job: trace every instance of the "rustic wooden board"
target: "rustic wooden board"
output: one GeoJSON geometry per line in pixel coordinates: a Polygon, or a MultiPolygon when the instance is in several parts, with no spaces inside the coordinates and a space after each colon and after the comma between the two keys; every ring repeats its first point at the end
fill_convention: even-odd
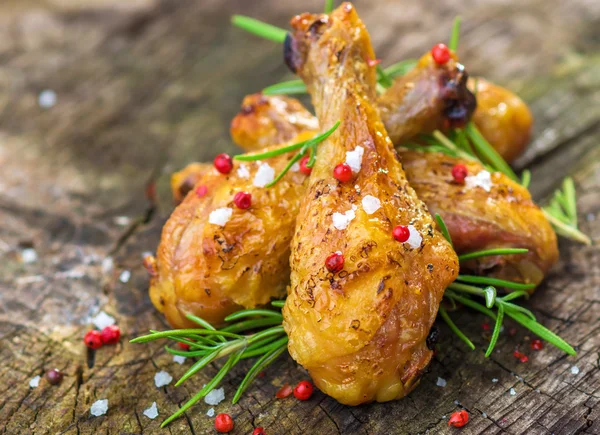
{"type": "MultiPolygon", "coordinates": [[[[168,174],[191,160],[212,158],[218,150],[234,151],[226,131],[243,95],[290,76],[280,60],[280,47],[228,27],[228,16],[234,12],[254,15],[283,26],[293,13],[322,8],[322,2],[217,0],[5,0],[0,5],[0,362],[0,434],[36,434],[213,433],[213,420],[204,415],[209,406],[202,402],[164,431],[159,429],[160,420],[174,411],[216,371],[215,366],[180,387],[155,388],[152,376],[162,368],[176,377],[185,371],[158,345],[129,345],[127,340],[151,328],[165,327],[147,298],[148,279],[140,263],[141,253],[156,248],[161,226],[172,208],[168,190],[168,174]],[[120,344],[89,355],[81,340],[90,319],[100,308],[115,316],[125,335],[120,344]],[[29,388],[29,380],[55,366],[67,374],[61,385],[29,388]],[[56,91],[58,103],[48,110],[38,107],[37,96],[44,88],[56,91]],[[107,416],[90,417],[90,404],[103,397],[110,401],[107,416]],[[160,201],[152,205],[144,195],[146,183],[156,179],[160,201]],[[24,264],[19,253],[32,244],[40,257],[34,263],[24,264]],[[152,421],[141,413],[156,400],[161,417],[152,421]],[[127,283],[118,280],[122,271],[132,272],[127,283]],[[110,270],[106,257],[115,261],[110,270]]],[[[497,351],[487,361],[480,350],[471,353],[443,327],[444,338],[429,374],[406,400],[348,408],[317,392],[308,402],[274,399],[278,387],[307,377],[288,357],[280,359],[236,406],[224,402],[215,409],[235,416],[235,433],[246,434],[263,425],[269,434],[328,434],[455,433],[446,427],[447,415],[463,406],[470,411],[471,420],[461,433],[520,433],[543,434],[600,433],[600,316],[600,249],[563,242],[560,263],[529,303],[539,319],[578,348],[578,357],[568,357],[549,347],[540,352],[529,351],[528,333],[502,334],[497,351]],[[524,365],[511,356],[516,345],[531,355],[524,365]],[[444,389],[435,385],[438,376],[448,381],[444,389]]],[[[581,0],[430,1],[424,2],[359,0],[356,5],[370,28],[380,57],[390,62],[418,54],[447,37],[453,15],[460,13],[464,20],[460,54],[471,71],[513,87],[531,103],[537,120],[535,142],[516,166],[533,168],[533,195],[543,201],[567,173],[574,176],[578,188],[582,230],[600,240],[600,2],[581,0]]],[[[464,311],[457,315],[461,327],[471,331],[479,348],[486,344],[480,332],[484,317],[464,311]]],[[[230,399],[244,372],[237,370],[223,384],[230,399]]]]}

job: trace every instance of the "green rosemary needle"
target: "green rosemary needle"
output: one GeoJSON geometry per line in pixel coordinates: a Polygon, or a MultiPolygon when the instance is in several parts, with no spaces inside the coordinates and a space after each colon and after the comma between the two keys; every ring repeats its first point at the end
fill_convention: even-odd
{"type": "Polygon", "coordinates": [[[342,121],[337,121],[329,130],[308,140],[294,144],[281,147],[276,149],[261,153],[249,154],[243,154],[234,156],[235,160],[248,161],[253,161],[265,159],[281,155],[292,151],[299,150],[288,163],[284,169],[273,180],[264,187],[270,187],[277,183],[289,170],[289,169],[305,155],[307,151],[310,152],[310,158],[306,166],[310,168],[314,165],[316,157],[317,146],[337,129],[341,122],[342,121]]]}
{"type": "Polygon", "coordinates": [[[325,2],[324,13],[328,14],[332,12],[333,10],[333,0],[326,0],[325,2]]]}
{"type": "Polygon", "coordinates": [[[306,94],[307,92],[306,86],[302,80],[291,80],[289,81],[283,82],[268,86],[262,90],[264,95],[283,95],[302,94],[306,94]]]}
{"type": "Polygon", "coordinates": [[[282,43],[284,42],[288,32],[284,29],[278,27],[244,15],[232,15],[231,21],[233,25],[255,35],[275,42],[282,43]]]}
{"type": "Polygon", "coordinates": [[[461,18],[460,16],[456,16],[453,23],[450,40],[449,41],[448,46],[451,50],[455,52],[457,50],[458,46],[459,39],[460,33],[461,18]]]}

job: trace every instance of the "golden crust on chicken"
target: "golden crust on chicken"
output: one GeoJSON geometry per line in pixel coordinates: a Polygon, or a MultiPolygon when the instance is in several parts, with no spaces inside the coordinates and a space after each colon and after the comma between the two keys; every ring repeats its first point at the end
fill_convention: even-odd
{"type": "Polygon", "coordinates": [[[402,150],[400,156],[407,177],[420,199],[424,201],[432,214],[439,213],[447,226],[457,253],[461,254],[493,248],[527,248],[529,253],[509,256],[489,256],[463,264],[462,268],[469,269],[479,274],[527,283],[539,284],[548,270],[559,259],[556,234],[540,209],[533,201],[527,189],[499,172],[489,173],[480,163],[458,159],[439,153],[402,150]],[[452,176],[452,168],[456,165],[464,165],[469,173],[465,183],[457,183],[452,176]]]}
{"type": "Polygon", "coordinates": [[[405,75],[395,80],[392,85],[378,100],[378,107],[389,136],[394,144],[400,145],[420,134],[451,128],[463,127],[469,121],[477,103],[474,95],[466,87],[468,76],[463,66],[458,63],[453,53],[449,61],[442,65],[435,62],[431,54],[427,53],[421,57],[416,66],[405,75]]]}
{"type": "Polygon", "coordinates": [[[243,101],[241,111],[233,118],[230,128],[232,139],[241,147],[249,151],[287,142],[299,134],[310,130],[314,131],[318,130],[318,123],[316,119],[298,100],[283,96],[267,97],[259,93],[246,96],[243,101]]]}
{"type": "Polygon", "coordinates": [[[435,227],[426,207],[410,187],[377,111],[370,102],[375,100],[375,68],[368,66],[366,60],[375,58],[367,31],[352,5],[344,3],[329,16],[300,15],[292,20],[293,38],[288,44],[288,63],[307,83],[322,129],[328,129],[340,119],[339,128],[319,146],[317,159],[301,204],[292,245],[290,288],[284,309],[284,327],[289,337],[289,351],[293,358],[307,369],[319,388],[342,403],[354,405],[375,400],[387,401],[403,397],[413,388],[432,355],[425,342],[433,323],[445,288],[457,276],[458,264],[455,253],[435,227]],[[350,159],[356,170],[352,181],[339,183],[333,176],[333,167],[347,158],[347,153],[361,154],[360,147],[364,153],[359,165],[355,156],[350,159]],[[398,225],[408,226],[411,236],[406,244],[395,240],[391,232],[398,225]],[[343,267],[332,271],[328,259],[332,255],[344,256],[343,267]]]}
{"type": "Polygon", "coordinates": [[[473,121],[482,134],[506,161],[510,162],[516,159],[524,150],[530,139],[533,117],[526,103],[511,91],[489,82],[481,77],[476,80],[469,80],[468,85],[473,90],[477,82],[477,108],[473,116],[473,121]]]}
{"type": "MultiPolygon", "coordinates": [[[[212,168],[201,174],[194,189],[190,191],[165,224],[157,254],[157,275],[151,279],[150,295],[153,303],[165,316],[172,327],[181,328],[193,325],[184,316],[192,313],[216,325],[221,324],[226,315],[243,307],[252,307],[268,303],[271,298],[280,298],[285,295],[286,277],[289,273],[289,246],[301,196],[306,191],[303,186],[306,176],[299,172],[289,172],[274,186],[268,189],[261,186],[284,168],[294,154],[285,154],[262,162],[235,163],[230,174],[223,174],[212,168]],[[251,206],[241,210],[234,202],[235,195],[240,192],[251,194],[251,206]]],[[[299,141],[311,138],[312,134],[302,133],[293,140],[299,141]]]]}

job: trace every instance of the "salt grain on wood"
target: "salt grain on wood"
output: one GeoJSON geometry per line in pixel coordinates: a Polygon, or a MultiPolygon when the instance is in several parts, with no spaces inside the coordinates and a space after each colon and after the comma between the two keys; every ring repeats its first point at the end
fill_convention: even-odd
{"type": "Polygon", "coordinates": [[[181,365],[182,364],[186,361],[186,357],[178,355],[174,355],[173,360],[175,362],[181,365]]]}
{"type": "Polygon", "coordinates": [[[157,417],[159,413],[158,412],[157,406],[156,402],[153,402],[151,406],[143,411],[143,414],[147,417],[151,419],[153,419],[157,417]]]}
{"type": "Polygon", "coordinates": [[[32,388],[37,388],[39,385],[40,379],[40,375],[36,376],[30,380],[29,385],[32,388]]]}
{"type": "Polygon", "coordinates": [[[217,405],[222,401],[223,401],[225,397],[224,388],[220,388],[218,389],[214,389],[210,392],[208,393],[204,399],[205,403],[209,404],[210,405],[217,405]]]}
{"type": "Polygon", "coordinates": [[[155,385],[159,388],[167,385],[170,384],[173,379],[171,375],[167,372],[165,371],[161,371],[157,373],[156,373],[154,377],[155,385]]]}
{"type": "Polygon", "coordinates": [[[115,323],[115,318],[109,315],[103,311],[100,311],[93,319],[92,317],[92,322],[95,327],[101,330],[108,326],[114,325],[115,323]]]}
{"type": "Polygon", "coordinates": [[[106,413],[108,409],[108,400],[106,399],[101,399],[93,403],[90,409],[90,413],[94,416],[100,416],[106,414],[106,413]]]}

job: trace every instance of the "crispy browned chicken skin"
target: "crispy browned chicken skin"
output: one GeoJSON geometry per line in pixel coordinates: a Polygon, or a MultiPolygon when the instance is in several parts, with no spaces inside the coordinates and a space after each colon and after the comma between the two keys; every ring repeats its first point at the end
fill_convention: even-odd
{"type": "MultiPolygon", "coordinates": [[[[290,172],[271,189],[257,186],[267,173],[276,174],[284,168],[293,154],[286,154],[265,162],[234,163],[234,169],[227,175],[219,173],[215,168],[200,167],[196,186],[175,210],[165,225],[157,252],[157,274],[151,278],[150,295],[153,303],[165,316],[172,327],[181,328],[193,325],[184,315],[195,314],[216,325],[220,324],[225,316],[243,307],[252,307],[268,303],[271,298],[281,298],[285,293],[286,280],[282,278],[289,274],[289,246],[299,206],[299,198],[306,192],[303,183],[306,176],[298,172],[290,172]],[[234,205],[233,198],[238,191],[252,194],[250,209],[240,209],[234,205]],[[219,218],[218,213],[225,215],[225,222],[219,218]]],[[[312,137],[312,133],[300,133],[294,141],[305,140],[312,137]]]]}
{"type": "Polygon", "coordinates": [[[528,248],[529,253],[509,256],[490,256],[461,264],[461,270],[468,270],[478,274],[492,276],[519,282],[539,284],[546,273],[558,259],[558,251],[556,234],[538,206],[534,203],[528,190],[501,173],[489,174],[481,164],[452,157],[439,153],[400,150],[400,157],[408,179],[420,199],[424,201],[432,214],[439,213],[448,227],[456,252],[460,254],[495,248],[528,248]],[[451,172],[455,164],[464,164],[470,173],[466,184],[460,184],[454,181],[451,172]],[[490,185],[486,183],[487,174],[490,178],[490,185]],[[476,181],[481,176],[481,182],[476,181]]]}
{"type": "Polygon", "coordinates": [[[330,128],[338,119],[341,123],[337,130],[319,146],[317,160],[302,201],[292,245],[290,290],[283,310],[284,327],[290,339],[288,348],[292,357],[307,369],[318,387],[341,403],[354,405],[375,400],[388,401],[403,397],[414,387],[433,354],[426,346],[426,338],[433,323],[446,286],[454,280],[458,272],[456,254],[435,227],[426,207],[410,187],[377,111],[370,102],[375,101],[376,68],[368,66],[366,60],[375,58],[367,31],[351,4],[344,3],[330,15],[299,15],[292,20],[291,65],[306,83],[322,129],[330,128]],[[347,152],[357,152],[358,146],[364,150],[361,167],[350,182],[340,184],[333,176],[334,165],[345,160],[347,152]],[[393,238],[392,231],[396,225],[413,225],[412,234],[423,239],[413,243],[400,243],[393,238]],[[331,272],[325,267],[326,258],[339,251],[345,259],[342,271],[331,272]],[[355,215],[344,229],[335,223],[336,213],[347,214],[355,215]],[[380,207],[373,212],[364,202],[373,197],[380,201],[380,207]]]}

